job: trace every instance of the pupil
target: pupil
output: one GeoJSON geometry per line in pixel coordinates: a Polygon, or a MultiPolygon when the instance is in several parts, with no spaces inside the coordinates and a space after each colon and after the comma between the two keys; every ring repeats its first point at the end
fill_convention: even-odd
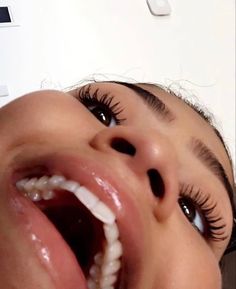
{"type": "Polygon", "coordinates": [[[193,203],[190,199],[186,198],[181,198],[183,199],[179,199],[179,203],[182,210],[190,222],[193,223],[194,219],[196,215],[196,209],[193,203]]]}
{"type": "Polygon", "coordinates": [[[99,107],[96,107],[91,110],[91,111],[97,119],[103,123],[104,125],[109,126],[111,120],[111,116],[107,113],[103,109],[99,107]]]}

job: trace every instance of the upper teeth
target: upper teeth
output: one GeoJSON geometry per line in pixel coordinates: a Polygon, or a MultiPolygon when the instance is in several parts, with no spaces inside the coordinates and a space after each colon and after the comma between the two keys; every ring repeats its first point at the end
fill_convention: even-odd
{"type": "Polygon", "coordinates": [[[87,281],[89,289],[113,289],[117,279],[119,269],[121,268],[120,259],[122,255],[122,245],[119,239],[119,231],[116,223],[116,219],[115,215],[107,205],[103,203],[100,199],[89,190],[87,188],[72,180],[68,180],[63,176],[55,175],[51,177],[45,176],[38,178],[32,178],[30,179],[26,178],[21,180],[16,183],[16,187],[34,202],[42,200],[49,200],[54,198],[55,194],[53,190],[56,189],[60,189],[68,191],[74,194],[84,206],[88,208],[93,215],[103,223],[104,234],[106,239],[106,245],[103,253],[99,252],[94,256],[94,263],[91,267],[90,272],[90,276],[87,281]]]}

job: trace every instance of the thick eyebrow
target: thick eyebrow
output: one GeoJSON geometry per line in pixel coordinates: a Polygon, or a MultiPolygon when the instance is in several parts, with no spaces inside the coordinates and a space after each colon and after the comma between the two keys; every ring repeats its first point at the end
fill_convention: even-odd
{"type": "Polygon", "coordinates": [[[215,155],[202,141],[198,139],[193,137],[190,142],[189,145],[190,150],[191,150],[198,159],[211,171],[221,182],[224,186],[228,194],[231,204],[233,212],[234,214],[235,210],[234,203],[233,199],[234,197],[233,189],[230,183],[227,175],[222,165],[219,161],[215,155]]]}
{"type": "MultiPolygon", "coordinates": [[[[225,188],[229,197],[234,217],[236,214],[236,209],[234,203],[234,192],[233,188],[230,183],[226,173],[222,165],[216,157],[214,153],[200,140],[193,137],[190,142],[190,147],[195,156],[218,178],[225,188]]],[[[140,96],[149,107],[159,116],[166,122],[170,122],[176,119],[176,116],[157,96],[135,84],[123,82],[117,82],[111,81],[114,83],[122,85],[129,88],[135,92],[136,92],[136,95],[140,96]]]]}
{"type": "Polygon", "coordinates": [[[130,89],[136,93],[144,102],[150,108],[155,112],[157,116],[161,118],[164,121],[169,122],[173,121],[176,117],[174,113],[169,109],[165,103],[160,100],[162,99],[158,98],[158,96],[153,94],[149,91],[144,89],[137,85],[131,83],[121,82],[112,82],[114,83],[122,85],[130,89]]]}

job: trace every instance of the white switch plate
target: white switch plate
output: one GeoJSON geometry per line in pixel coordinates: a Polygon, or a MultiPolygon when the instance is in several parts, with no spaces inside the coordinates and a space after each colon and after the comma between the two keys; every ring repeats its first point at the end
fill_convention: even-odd
{"type": "Polygon", "coordinates": [[[6,85],[0,85],[0,97],[4,97],[9,95],[8,88],[6,85]]]}
{"type": "Polygon", "coordinates": [[[171,7],[168,1],[169,0],[147,0],[147,3],[150,10],[153,15],[158,16],[163,16],[170,15],[171,13],[171,7]]]}

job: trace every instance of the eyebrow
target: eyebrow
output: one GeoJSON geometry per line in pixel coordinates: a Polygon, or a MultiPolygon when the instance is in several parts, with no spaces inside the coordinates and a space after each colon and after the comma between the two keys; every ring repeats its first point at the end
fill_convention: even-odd
{"type": "MultiPolygon", "coordinates": [[[[194,154],[221,182],[226,190],[227,193],[230,200],[231,205],[234,216],[236,211],[234,204],[234,192],[233,188],[230,183],[226,173],[222,165],[211,150],[200,140],[193,137],[190,142],[190,148],[194,154]]],[[[161,101],[158,97],[147,90],[142,88],[139,86],[131,83],[111,81],[114,83],[119,84],[131,89],[133,91],[137,93],[135,94],[142,98],[146,104],[156,113],[158,117],[162,117],[163,121],[170,122],[176,120],[176,115],[167,107],[165,103],[161,101]]]]}
{"type": "Polygon", "coordinates": [[[156,114],[159,117],[164,121],[169,122],[173,121],[176,117],[175,115],[160,98],[149,91],[142,88],[141,87],[131,83],[121,82],[112,82],[118,84],[119,84],[131,89],[132,90],[139,96],[140,96],[144,103],[148,105],[156,114]]]}
{"type": "Polygon", "coordinates": [[[215,155],[202,141],[198,139],[193,137],[190,142],[189,146],[192,151],[201,162],[219,179],[224,186],[228,194],[232,207],[233,213],[235,213],[234,203],[233,198],[234,192],[233,194],[233,189],[230,183],[226,173],[222,165],[218,160],[215,155]]]}

